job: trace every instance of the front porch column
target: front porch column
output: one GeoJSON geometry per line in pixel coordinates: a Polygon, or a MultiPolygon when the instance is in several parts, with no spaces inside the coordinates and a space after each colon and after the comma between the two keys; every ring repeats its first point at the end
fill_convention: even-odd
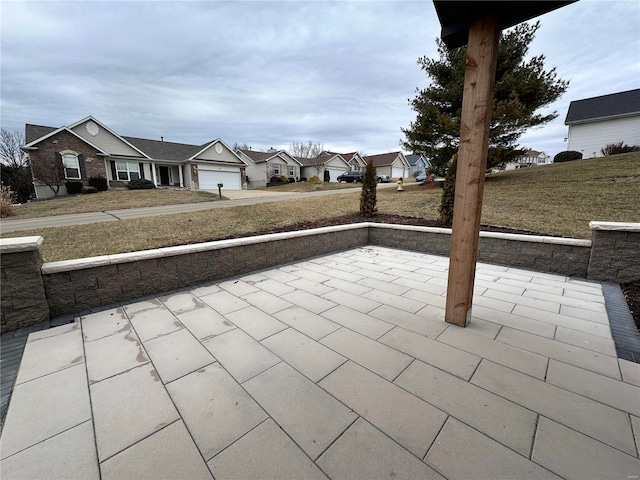
{"type": "Polygon", "coordinates": [[[183,188],[184,188],[183,171],[183,165],[179,165],[179,179],[180,187],[183,188]]]}
{"type": "Polygon", "coordinates": [[[153,162],[151,162],[151,170],[152,174],[153,182],[156,187],[158,186],[157,178],[156,176],[155,163],[153,162]]]}

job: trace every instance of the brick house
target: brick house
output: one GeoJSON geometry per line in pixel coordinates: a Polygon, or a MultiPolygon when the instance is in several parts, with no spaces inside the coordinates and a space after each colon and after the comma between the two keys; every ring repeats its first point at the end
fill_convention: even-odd
{"type": "MultiPolygon", "coordinates": [[[[223,183],[226,189],[237,189],[246,188],[245,173],[246,163],[219,138],[201,145],[194,145],[122,136],[116,133],[94,118],[89,116],[69,126],[51,127],[27,124],[25,130],[25,145],[21,148],[29,154],[31,166],[42,162],[63,161],[66,180],[79,181],[86,185],[90,177],[103,177],[107,179],[110,188],[125,186],[128,181],[140,178],[152,180],[156,186],[170,186],[194,189],[217,190],[217,183],[223,183]]],[[[34,177],[34,185],[37,198],[52,197],[54,191],[34,177]]],[[[62,186],[59,193],[66,194],[66,188],[62,186]]]]}

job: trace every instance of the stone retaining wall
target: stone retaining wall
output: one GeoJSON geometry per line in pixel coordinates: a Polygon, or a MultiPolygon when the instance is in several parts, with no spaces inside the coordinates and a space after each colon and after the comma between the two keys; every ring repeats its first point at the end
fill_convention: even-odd
{"type": "MultiPolygon", "coordinates": [[[[105,256],[42,264],[38,248],[42,241],[41,237],[0,239],[2,258],[2,332],[13,330],[65,314],[72,314],[98,307],[199,284],[316,256],[369,244],[448,256],[451,229],[368,223],[361,223],[308,230],[282,233],[105,256]]],[[[614,230],[611,226],[594,229],[594,245],[588,240],[481,232],[478,260],[486,262],[599,280],[627,281],[640,279],[640,224],[634,224],[636,229],[614,230]]]]}

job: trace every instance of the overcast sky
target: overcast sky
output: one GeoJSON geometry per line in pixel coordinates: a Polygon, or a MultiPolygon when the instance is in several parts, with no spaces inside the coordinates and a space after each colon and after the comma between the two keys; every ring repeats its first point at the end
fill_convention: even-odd
{"type": "MultiPolygon", "coordinates": [[[[68,125],[90,115],[122,135],[198,144],[220,137],[231,146],[236,142],[250,144],[254,150],[286,147],[293,141],[313,140],[336,152],[359,151],[372,154],[398,150],[403,135],[399,128],[408,126],[416,116],[407,104],[417,87],[424,88],[430,81],[415,62],[421,56],[435,57],[440,28],[432,1],[372,1],[368,2],[236,1],[156,1],[63,2],[1,1],[1,127],[24,132],[24,123],[57,126],[68,125]]],[[[545,54],[547,68],[556,67],[560,78],[572,81],[566,94],[548,109],[560,114],[554,122],[521,137],[521,145],[554,154],[566,149],[564,119],[571,100],[640,88],[640,3],[636,0],[609,1],[583,0],[540,17],[542,25],[531,47],[531,55],[545,54]]]]}

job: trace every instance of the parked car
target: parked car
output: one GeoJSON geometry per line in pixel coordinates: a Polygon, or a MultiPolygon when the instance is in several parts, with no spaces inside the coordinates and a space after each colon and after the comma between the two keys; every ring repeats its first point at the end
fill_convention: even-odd
{"type": "Polygon", "coordinates": [[[422,182],[426,181],[426,173],[420,172],[415,178],[416,182],[422,182]]]}
{"type": "Polygon", "coordinates": [[[391,180],[389,176],[387,175],[380,174],[376,173],[376,179],[377,183],[389,183],[391,180]]]}
{"type": "Polygon", "coordinates": [[[337,177],[337,182],[356,183],[363,183],[364,172],[358,172],[352,171],[350,172],[346,172],[337,177]]]}

